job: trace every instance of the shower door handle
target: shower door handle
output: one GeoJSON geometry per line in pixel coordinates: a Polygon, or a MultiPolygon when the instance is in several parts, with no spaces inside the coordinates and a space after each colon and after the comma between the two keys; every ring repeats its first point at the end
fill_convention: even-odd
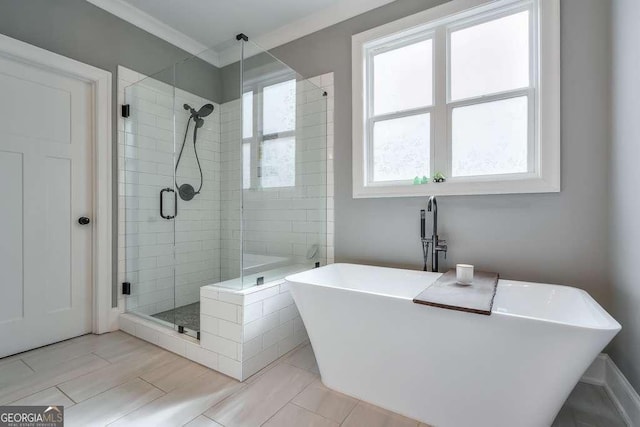
{"type": "Polygon", "coordinates": [[[176,191],[170,188],[165,188],[160,191],[159,199],[160,197],[160,216],[164,219],[170,220],[175,218],[177,214],[177,196],[176,191]],[[172,216],[168,215],[164,215],[164,211],[163,200],[164,200],[163,193],[166,192],[173,192],[174,194],[174,215],[172,216]]]}

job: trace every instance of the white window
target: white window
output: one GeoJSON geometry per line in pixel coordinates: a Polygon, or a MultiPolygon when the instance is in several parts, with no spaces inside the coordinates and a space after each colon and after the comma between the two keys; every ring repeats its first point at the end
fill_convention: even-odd
{"type": "Polygon", "coordinates": [[[445,4],[357,35],[353,36],[353,151],[354,197],[369,197],[554,192],[560,191],[559,60],[559,0],[454,0],[445,4]]]}
{"type": "Polygon", "coordinates": [[[296,79],[284,80],[280,79],[275,83],[271,82],[267,84],[262,81],[253,85],[255,88],[244,93],[242,99],[243,133],[243,188],[272,188],[291,187],[295,186],[295,174],[296,146],[295,130],[296,126],[296,79]]]}

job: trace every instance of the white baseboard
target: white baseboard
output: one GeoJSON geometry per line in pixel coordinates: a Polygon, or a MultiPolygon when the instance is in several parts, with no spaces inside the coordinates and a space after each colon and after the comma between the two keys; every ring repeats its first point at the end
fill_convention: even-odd
{"type": "Polygon", "coordinates": [[[599,355],[583,376],[581,381],[592,384],[603,386],[620,412],[627,425],[631,427],[636,426],[640,426],[640,397],[637,392],[631,385],[609,356],[603,353],[599,355]]]}

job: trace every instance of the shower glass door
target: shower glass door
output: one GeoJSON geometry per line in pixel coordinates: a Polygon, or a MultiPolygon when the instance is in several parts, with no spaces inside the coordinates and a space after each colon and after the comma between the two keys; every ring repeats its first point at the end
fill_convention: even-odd
{"type": "Polygon", "coordinates": [[[125,281],[130,283],[130,295],[126,295],[126,311],[134,313],[169,327],[177,328],[176,319],[175,266],[176,261],[175,246],[176,217],[179,207],[176,203],[177,197],[175,186],[175,150],[174,131],[175,123],[174,92],[175,66],[125,87],[125,104],[129,104],[129,117],[123,119],[124,145],[124,200],[120,198],[120,211],[125,217],[125,247],[119,249],[125,258],[125,281]]]}

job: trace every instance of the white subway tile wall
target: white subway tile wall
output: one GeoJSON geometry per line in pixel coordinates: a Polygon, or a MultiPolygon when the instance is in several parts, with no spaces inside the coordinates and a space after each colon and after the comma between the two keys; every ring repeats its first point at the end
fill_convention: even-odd
{"type": "Polygon", "coordinates": [[[309,340],[299,313],[286,284],[280,280],[264,285],[266,288],[257,288],[241,293],[209,286],[201,288],[201,344],[203,348],[217,354],[221,362],[217,369],[225,374],[244,380],[289,351],[309,340]],[[225,294],[242,297],[235,303],[228,303],[220,299],[228,300],[225,294]],[[217,295],[217,298],[209,298],[217,295]]]}

